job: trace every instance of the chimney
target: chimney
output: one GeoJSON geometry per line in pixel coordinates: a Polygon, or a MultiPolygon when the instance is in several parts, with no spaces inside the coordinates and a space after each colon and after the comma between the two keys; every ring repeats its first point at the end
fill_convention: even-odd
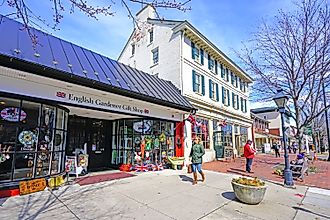
{"type": "Polygon", "coordinates": [[[136,18],[137,20],[142,22],[147,21],[148,18],[152,18],[152,19],[156,18],[156,13],[155,8],[151,5],[147,5],[136,14],[136,18]]]}

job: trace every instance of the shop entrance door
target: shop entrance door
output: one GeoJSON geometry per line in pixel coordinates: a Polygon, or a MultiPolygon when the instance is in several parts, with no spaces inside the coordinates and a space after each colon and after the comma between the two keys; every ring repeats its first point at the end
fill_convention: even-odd
{"type": "Polygon", "coordinates": [[[76,149],[87,150],[88,158],[88,170],[91,171],[103,170],[109,168],[111,160],[111,153],[110,138],[111,130],[110,121],[88,118],[79,117],[75,116],[70,116],[69,119],[69,128],[68,126],[69,135],[67,155],[74,155],[76,150],[76,149]]]}
{"type": "Polygon", "coordinates": [[[223,132],[221,131],[217,132],[215,132],[213,133],[214,141],[214,148],[216,155],[217,160],[219,158],[224,158],[224,153],[223,136],[223,132]]]}

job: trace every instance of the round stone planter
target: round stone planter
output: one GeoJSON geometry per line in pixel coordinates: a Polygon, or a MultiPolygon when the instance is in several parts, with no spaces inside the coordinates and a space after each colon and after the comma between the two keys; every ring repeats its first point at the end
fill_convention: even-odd
{"type": "Polygon", "coordinates": [[[268,186],[248,186],[237,183],[232,181],[232,185],[236,198],[242,202],[248,204],[258,204],[263,200],[267,187],[268,186]]]}

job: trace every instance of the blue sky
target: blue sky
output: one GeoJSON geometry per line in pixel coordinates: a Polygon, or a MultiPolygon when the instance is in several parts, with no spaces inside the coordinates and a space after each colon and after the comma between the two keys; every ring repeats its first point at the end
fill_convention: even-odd
{"type": "MultiPolygon", "coordinates": [[[[233,51],[242,48],[241,41],[246,41],[251,38],[251,34],[256,30],[262,19],[272,19],[277,13],[279,9],[287,10],[293,7],[291,0],[223,0],[192,0],[189,4],[193,10],[184,13],[173,9],[167,9],[159,10],[160,16],[166,19],[183,20],[187,20],[199,30],[224,52],[234,60],[237,60],[233,51]]],[[[116,59],[120,53],[128,38],[133,28],[132,20],[128,18],[126,9],[117,0],[115,5],[111,8],[117,13],[111,17],[104,17],[100,16],[98,21],[88,17],[77,10],[72,14],[66,12],[64,18],[58,27],[60,30],[54,31],[48,28],[48,31],[54,35],[110,57],[116,59]]],[[[36,13],[49,20],[51,19],[51,1],[26,1],[30,8],[36,13]]],[[[0,14],[6,14],[13,11],[4,5],[0,7],[0,14]]],[[[141,9],[141,4],[131,4],[133,15],[141,9]]],[[[105,2],[111,2],[110,0],[106,0],[105,2]]]]}
{"type": "MultiPolygon", "coordinates": [[[[249,40],[257,29],[263,19],[270,21],[277,14],[279,9],[286,10],[291,10],[294,6],[292,0],[197,0],[192,0],[189,4],[193,10],[184,13],[174,9],[166,9],[158,10],[160,16],[166,19],[181,20],[187,20],[216,45],[234,61],[239,61],[234,52],[242,47],[242,43],[249,40]]],[[[108,17],[100,16],[98,21],[88,17],[77,10],[72,14],[66,11],[57,31],[47,29],[48,32],[56,36],[112,58],[117,59],[120,53],[131,33],[133,28],[132,20],[128,18],[128,13],[118,0],[113,0],[117,3],[111,9],[117,13],[113,16],[108,17]]],[[[48,20],[52,19],[51,1],[26,1],[30,8],[37,14],[48,20]]],[[[0,7],[0,14],[8,14],[14,10],[5,6],[6,3],[0,7]]],[[[130,4],[133,14],[136,14],[141,8],[141,4],[130,4]]],[[[96,0],[88,1],[89,2],[97,2],[96,0]]],[[[102,2],[111,2],[110,0],[102,2]]],[[[260,107],[255,105],[253,107],[260,107]]]]}

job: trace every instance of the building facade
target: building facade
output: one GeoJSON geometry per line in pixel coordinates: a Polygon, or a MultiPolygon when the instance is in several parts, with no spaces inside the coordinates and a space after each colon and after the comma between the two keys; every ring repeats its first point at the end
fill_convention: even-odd
{"type": "Polygon", "coordinates": [[[177,156],[183,156],[182,146],[183,130],[178,129],[185,115],[194,108],[180,93],[178,89],[170,82],[137,70],[101,55],[63,40],[34,29],[30,29],[38,38],[38,44],[34,46],[22,24],[0,15],[1,24],[0,29],[0,91],[0,188],[4,187],[17,186],[18,182],[38,178],[48,178],[62,174],[66,171],[65,164],[67,156],[75,156],[88,155],[87,161],[75,159],[76,164],[83,163],[88,165],[88,170],[100,170],[118,166],[122,164],[137,164],[140,157],[145,161],[158,164],[165,163],[168,157],[177,156]]]}
{"type": "Polygon", "coordinates": [[[154,8],[147,6],[137,14],[137,22],[139,26],[132,33],[121,53],[118,60],[128,65],[172,82],[197,110],[195,123],[185,122],[185,155],[188,159],[193,137],[201,136],[206,152],[203,161],[211,161],[217,158],[230,158],[242,154],[242,149],[247,139],[252,137],[251,129],[252,121],[250,117],[249,100],[249,84],[253,81],[248,75],[187,21],[160,20],[156,18],[154,8]]]}

